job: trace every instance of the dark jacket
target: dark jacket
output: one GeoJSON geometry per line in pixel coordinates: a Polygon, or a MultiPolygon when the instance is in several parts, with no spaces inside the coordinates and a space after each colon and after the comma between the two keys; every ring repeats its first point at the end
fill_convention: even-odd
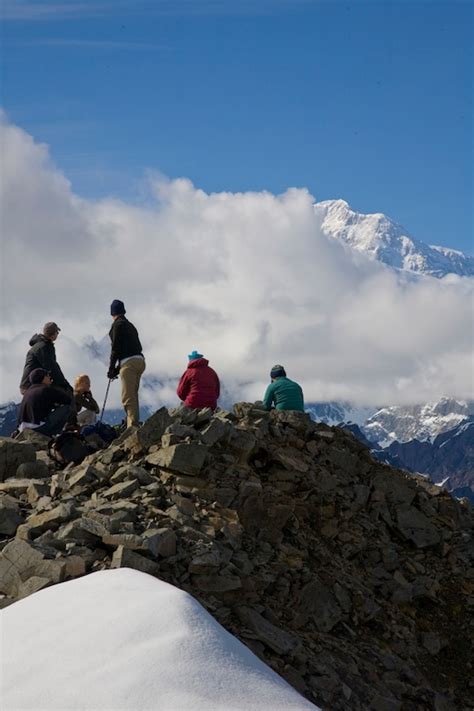
{"type": "Polygon", "coordinates": [[[113,321],[109,334],[111,341],[111,345],[110,368],[112,369],[116,366],[117,362],[129,357],[138,355],[142,355],[142,348],[136,327],[124,316],[122,315],[113,321]]]}
{"type": "Polygon", "coordinates": [[[47,417],[56,406],[63,405],[71,403],[71,398],[66,392],[51,385],[41,383],[31,385],[25,393],[19,408],[17,424],[18,426],[23,422],[38,424],[45,422],[47,417]]]}
{"type": "Polygon", "coordinates": [[[72,388],[64,376],[59,365],[56,360],[56,356],[54,343],[42,334],[36,334],[29,341],[30,348],[26,356],[25,364],[20,385],[20,389],[26,389],[30,387],[29,375],[35,368],[42,368],[50,373],[54,386],[72,391],[72,388]]]}
{"type": "Polygon", "coordinates": [[[79,413],[83,407],[84,408],[98,414],[100,410],[99,406],[95,400],[92,396],[91,392],[80,393],[74,392],[74,399],[77,413],[79,413]]]}
{"type": "Polygon", "coordinates": [[[190,361],[186,370],[180,380],[177,390],[178,397],[184,401],[185,406],[192,408],[198,408],[209,407],[215,410],[217,406],[217,400],[220,394],[220,384],[219,379],[215,371],[208,366],[208,360],[203,358],[190,361]]]}

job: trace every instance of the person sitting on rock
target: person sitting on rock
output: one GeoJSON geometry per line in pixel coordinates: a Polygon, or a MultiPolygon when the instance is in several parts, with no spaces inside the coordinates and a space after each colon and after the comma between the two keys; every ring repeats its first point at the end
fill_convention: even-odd
{"type": "Polygon", "coordinates": [[[304,401],[302,388],[299,384],[289,379],[286,375],[286,371],[282,365],[274,365],[270,371],[271,383],[267,388],[263,399],[263,403],[266,410],[270,410],[273,407],[278,410],[294,410],[304,412],[304,401]]]}
{"type": "Polygon", "coordinates": [[[207,364],[210,362],[195,350],[188,357],[188,365],[186,370],[180,380],[177,390],[178,397],[183,401],[185,406],[191,408],[201,408],[208,407],[214,410],[217,408],[217,403],[220,393],[220,382],[216,372],[207,364]]]}
{"type": "Polygon", "coordinates": [[[70,394],[70,400],[72,400],[73,389],[65,377],[58,363],[57,363],[54,343],[59,335],[60,329],[56,323],[52,322],[48,322],[44,325],[42,334],[37,334],[32,337],[29,342],[30,348],[27,353],[24,368],[20,385],[20,391],[22,396],[30,386],[29,374],[36,369],[41,368],[48,372],[55,387],[60,388],[66,391],[70,394]]]}
{"type": "Polygon", "coordinates": [[[25,429],[33,429],[37,432],[49,436],[59,433],[67,422],[71,412],[71,400],[67,392],[52,385],[52,379],[46,370],[37,367],[29,374],[30,387],[26,390],[19,408],[17,427],[19,433],[25,429]]]}
{"type": "Polygon", "coordinates": [[[91,391],[91,384],[89,376],[85,374],[82,374],[76,377],[74,385],[74,400],[77,412],[77,423],[82,426],[94,424],[96,420],[96,416],[100,410],[99,406],[93,397],[91,391]]]}

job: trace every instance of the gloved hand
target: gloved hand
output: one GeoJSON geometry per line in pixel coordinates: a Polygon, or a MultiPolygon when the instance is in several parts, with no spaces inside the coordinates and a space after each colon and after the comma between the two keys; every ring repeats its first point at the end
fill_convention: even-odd
{"type": "Polygon", "coordinates": [[[117,378],[119,374],[119,370],[121,370],[117,367],[110,367],[107,373],[107,377],[112,380],[117,378]]]}

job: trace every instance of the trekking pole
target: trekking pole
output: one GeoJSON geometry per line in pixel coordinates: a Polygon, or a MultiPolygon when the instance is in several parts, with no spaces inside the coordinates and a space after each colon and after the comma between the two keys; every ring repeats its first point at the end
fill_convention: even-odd
{"type": "Polygon", "coordinates": [[[113,379],[111,379],[109,378],[104,401],[101,413],[99,420],[99,422],[102,422],[102,420],[104,413],[106,403],[109,391],[110,385],[113,379]]]}

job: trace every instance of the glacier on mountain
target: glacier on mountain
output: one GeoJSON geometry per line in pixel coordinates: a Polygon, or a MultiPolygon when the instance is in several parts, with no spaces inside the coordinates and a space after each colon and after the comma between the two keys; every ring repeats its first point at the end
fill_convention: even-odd
{"type": "Polygon", "coordinates": [[[392,268],[428,275],[439,278],[452,274],[470,277],[474,276],[474,258],[459,251],[445,247],[428,245],[414,238],[400,225],[381,213],[364,214],[354,211],[345,200],[340,199],[323,201],[315,204],[314,209],[323,233],[332,238],[343,242],[355,250],[383,263],[392,268]]]}

